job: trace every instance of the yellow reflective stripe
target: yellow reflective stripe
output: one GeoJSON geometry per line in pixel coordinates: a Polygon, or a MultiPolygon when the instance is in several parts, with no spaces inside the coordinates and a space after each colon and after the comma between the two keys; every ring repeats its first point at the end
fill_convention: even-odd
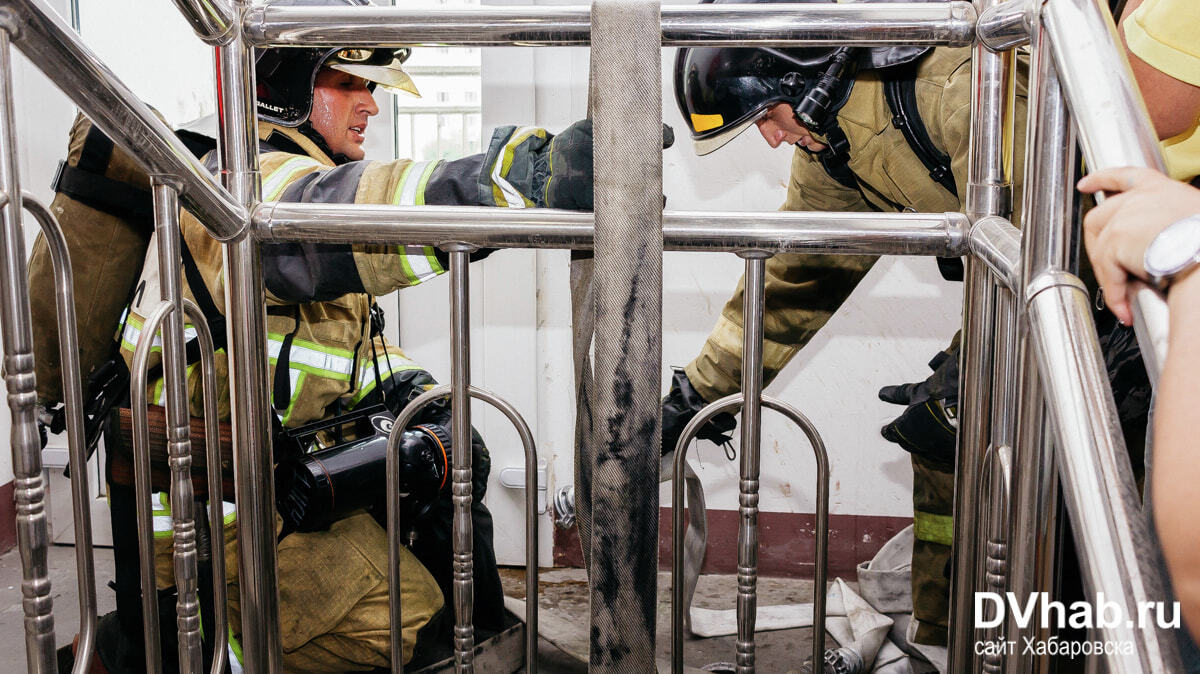
{"type": "Polygon", "coordinates": [[[396,186],[390,201],[395,205],[402,205],[402,195],[404,188],[408,183],[408,178],[412,173],[417,162],[410,162],[403,170],[400,177],[397,182],[396,186]]]}
{"type": "MultiPolygon", "coordinates": [[[[403,172],[392,197],[392,203],[399,205],[425,205],[425,189],[432,174],[439,164],[440,160],[411,162],[403,172]]],[[[444,272],[433,251],[431,246],[398,246],[402,271],[411,285],[416,285],[444,272]]]]}
{"type": "Polygon", "coordinates": [[[301,173],[310,171],[315,168],[319,169],[323,167],[321,163],[311,158],[298,156],[286,161],[262,180],[263,201],[275,201],[291,181],[301,173]]]}
{"type": "Polygon", "coordinates": [[[154,538],[167,538],[173,536],[173,521],[167,492],[155,492],[152,496],[152,512],[153,532],[154,538]],[[157,506],[153,505],[154,500],[158,502],[157,506]]]}
{"type": "Polygon", "coordinates": [[[242,659],[242,649],[230,626],[228,629],[228,649],[231,657],[228,659],[230,668],[232,674],[243,674],[242,659]]]}
{"type": "Polygon", "coordinates": [[[430,160],[410,163],[402,174],[392,198],[392,203],[398,205],[425,205],[424,191],[432,173],[441,160],[430,160]]]}
{"type": "Polygon", "coordinates": [[[530,127],[520,127],[514,131],[501,154],[500,160],[492,167],[491,178],[494,186],[493,193],[498,205],[514,208],[523,208],[534,204],[527,199],[504,178],[508,175],[512,163],[515,150],[519,145],[531,136],[545,137],[545,129],[530,127]]]}
{"type": "MultiPolygon", "coordinates": [[[[169,494],[165,492],[155,492],[152,496],[152,517],[154,525],[154,534],[156,538],[172,537],[173,533],[173,520],[170,507],[169,494]],[[154,500],[158,501],[158,506],[153,505],[154,500]]],[[[231,502],[222,501],[223,522],[226,526],[236,521],[236,505],[231,502]]],[[[198,512],[198,516],[208,517],[207,505],[203,510],[198,512]]]]}
{"type": "MultiPolygon", "coordinates": [[[[130,315],[125,325],[125,329],[121,336],[122,347],[130,351],[134,351],[141,336],[144,321],[135,315],[130,315]]],[[[185,341],[191,341],[197,338],[198,333],[194,326],[185,323],[184,330],[185,341]]],[[[161,331],[153,337],[151,352],[160,352],[162,348],[161,331]]]]}
{"type": "MultiPolygon", "coordinates": [[[[154,383],[151,397],[158,406],[166,407],[165,392],[165,378],[158,378],[154,383]]],[[[193,372],[200,363],[194,363],[186,367],[185,374],[185,381],[189,381],[193,372]]]]}
{"type": "Polygon", "coordinates": [[[914,511],[914,535],[917,540],[949,546],[953,544],[953,516],[941,515],[919,511],[914,511]]]}
{"type": "MultiPolygon", "coordinates": [[[[341,381],[349,381],[353,370],[352,352],[323,346],[304,340],[294,339],[289,352],[289,369],[307,371],[316,375],[341,381]]],[[[268,354],[271,362],[276,363],[282,349],[284,337],[272,334],[268,340],[268,354]]]]}
{"type": "MultiPolygon", "coordinates": [[[[394,373],[398,372],[423,369],[417,364],[408,358],[389,353],[384,357],[377,358],[375,362],[384,366],[379,369],[379,379],[385,379],[394,373]]],[[[371,393],[377,385],[375,370],[369,357],[360,364],[360,374],[358,391],[351,399],[351,407],[357,405],[363,398],[371,393]]]]}
{"type": "Polygon", "coordinates": [[[297,369],[289,369],[289,378],[292,395],[287,407],[282,416],[281,420],[281,424],[286,425],[290,419],[292,413],[293,413],[308,373],[297,369]]]}

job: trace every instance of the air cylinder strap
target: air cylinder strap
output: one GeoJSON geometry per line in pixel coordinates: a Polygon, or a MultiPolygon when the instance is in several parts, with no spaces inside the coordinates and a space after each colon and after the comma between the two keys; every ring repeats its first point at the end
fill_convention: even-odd
{"type": "Polygon", "coordinates": [[[590,672],[655,672],[654,646],[657,597],[658,486],[660,419],[662,266],[661,41],[660,7],[657,0],[597,0],[592,6],[590,102],[594,121],[595,201],[595,255],[594,259],[595,365],[591,390],[592,442],[578,458],[588,464],[579,471],[586,478],[576,485],[577,497],[591,506],[579,511],[591,516],[588,568],[591,618],[590,672]]]}

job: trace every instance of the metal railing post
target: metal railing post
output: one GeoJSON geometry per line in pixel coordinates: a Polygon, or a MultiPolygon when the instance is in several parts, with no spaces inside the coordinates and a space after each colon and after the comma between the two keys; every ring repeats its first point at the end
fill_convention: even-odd
{"type": "MultiPolygon", "coordinates": [[[[765,265],[768,253],[751,251],[740,254],[745,260],[745,290],[743,298],[744,328],[741,387],[745,400],[742,408],[741,445],[742,449],[739,468],[739,526],[738,533],[736,666],[739,674],[749,674],[755,670],[755,649],[754,634],[756,621],[758,566],[758,512],[761,451],[761,415],[763,380],[763,303],[765,291],[765,265]]],[[[814,659],[823,652],[823,648],[814,651],[814,659]]],[[[824,588],[820,587],[814,591],[823,595],[824,588]]],[[[819,639],[823,644],[823,634],[819,639]]]]}
{"type": "Polygon", "coordinates": [[[474,629],[473,622],[474,595],[473,576],[473,523],[471,517],[472,489],[472,442],[470,400],[470,380],[469,246],[450,247],[451,377],[452,500],[454,507],[452,530],[453,570],[453,594],[455,619],[454,642],[456,672],[467,674],[473,672],[474,629]]]}
{"type": "MultiPolygon", "coordinates": [[[[48,245],[55,276],[56,319],[59,326],[59,350],[65,407],[70,468],[73,475],[85,476],[87,459],[82,397],[82,379],[80,368],[73,276],[68,246],[61,227],[54,215],[32,195],[25,192],[22,196],[23,205],[37,220],[48,245]]],[[[97,621],[97,606],[95,570],[88,479],[76,479],[71,481],[73,526],[75,535],[77,581],[80,616],[78,641],[74,674],[84,674],[94,652],[97,621]]]]}
{"type": "MultiPolygon", "coordinates": [[[[183,311],[174,311],[166,316],[162,332],[162,357],[170,471],[170,497],[173,527],[174,568],[177,592],[176,611],[178,635],[178,660],[180,672],[197,673],[203,669],[198,593],[198,566],[196,542],[195,504],[191,476],[190,412],[188,395],[183,311]]],[[[152,184],[159,271],[160,299],[175,307],[182,307],[182,291],[178,193],[175,186],[155,177],[152,184]]]]}
{"type": "MultiPolygon", "coordinates": [[[[990,436],[992,391],[989,384],[996,344],[992,332],[995,325],[997,282],[983,261],[968,255],[965,264],[963,323],[960,352],[959,425],[955,480],[952,584],[949,623],[948,666],[950,671],[974,671],[973,599],[980,573],[980,532],[974,515],[980,511],[979,477],[990,436]]],[[[1010,101],[1015,94],[1014,56],[1010,53],[994,53],[978,42],[974,48],[970,145],[965,210],[972,222],[988,216],[1009,217],[1012,211],[1011,161],[1013,137],[1010,101]]],[[[996,0],[976,0],[979,11],[1000,3],[996,0]]]]}
{"type": "MultiPolygon", "coordinates": [[[[230,346],[229,381],[234,447],[235,488],[238,522],[241,645],[244,671],[272,674],[282,669],[280,637],[273,462],[269,397],[264,285],[260,244],[250,235],[226,243],[224,264],[228,342],[230,346]]],[[[249,209],[260,199],[253,48],[240,36],[217,50],[218,150],[222,184],[237,203],[249,209]]],[[[235,0],[234,8],[239,17],[250,7],[247,0],[235,0]]]]}
{"type": "Polygon", "coordinates": [[[0,285],[0,328],[3,332],[4,354],[4,374],[12,423],[10,434],[15,488],[17,539],[21,557],[23,578],[21,589],[24,616],[26,653],[29,672],[51,674],[57,670],[51,592],[47,554],[49,540],[45,489],[36,416],[36,389],[33,355],[33,342],[27,279],[27,264],[22,216],[12,85],[12,53],[10,39],[15,28],[11,15],[4,11],[0,16],[0,189],[4,189],[0,205],[0,254],[3,258],[3,276],[0,285]]]}
{"type": "MultiPolygon", "coordinates": [[[[1070,228],[1074,169],[1074,137],[1045,35],[1035,27],[1032,41],[1025,174],[1026,187],[1022,208],[1025,223],[1022,251],[1022,283],[1019,295],[1024,303],[1028,300],[1027,289],[1034,278],[1048,270],[1065,270],[1071,262],[1070,228]]],[[[1023,598],[1036,591],[1054,592],[1058,530],[1054,455],[1049,450],[1045,430],[1043,398],[1032,341],[1026,336],[1018,346],[1021,370],[1018,418],[1019,435],[1014,446],[1013,500],[1010,512],[1009,577],[1008,590],[1023,598]]],[[[1033,655],[1022,650],[1008,655],[1005,670],[1011,674],[1033,671],[1036,663],[1033,655]]],[[[1034,636],[1027,627],[1024,631],[1009,617],[1006,637],[1034,636]]],[[[1037,671],[1045,671],[1048,659],[1037,665],[1037,671]]]]}

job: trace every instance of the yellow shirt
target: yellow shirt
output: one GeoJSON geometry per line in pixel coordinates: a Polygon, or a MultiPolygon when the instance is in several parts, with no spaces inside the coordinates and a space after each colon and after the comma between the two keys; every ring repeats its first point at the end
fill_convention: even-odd
{"type": "MultiPolygon", "coordinates": [[[[1151,66],[1174,78],[1193,85],[1200,86],[1200,17],[1200,3],[1195,0],[1146,0],[1123,23],[1126,43],[1130,51],[1151,66]]],[[[1162,148],[1169,172],[1175,179],[1188,180],[1200,174],[1200,128],[1194,125],[1191,130],[1162,142],[1162,148]]]]}

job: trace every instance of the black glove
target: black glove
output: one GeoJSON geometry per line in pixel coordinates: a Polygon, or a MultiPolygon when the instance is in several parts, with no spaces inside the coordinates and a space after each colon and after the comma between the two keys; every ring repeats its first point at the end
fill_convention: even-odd
{"type": "MultiPolygon", "coordinates": [[[[593,210],[594,202],[593,133],[592,120],[584,119],[569,126],[551,140],[550,147],[540,168],[535,171],[535,176],[545,175],[544,181],[543,198],[534,200],[545,207],[589,211],[593,210]]],[[[663,150],[672,147],[674,140],[673,128],[663,123],[663,150]]]]}
{"type": "MultiPolygon", "coordinates": [[[[519,127],[509,126],[497,128],[494,132],[480,174],[481,204],[503,206],[519,196],[534,206],[587,211],[593,210],[594,197],[593,128],[591,119],[584,119],[570,125],[556,136],[539,129],[519,136],[519,127]]],[[[670,147],[674,141],[673,129],[663,124],[663,149],[670,147]]]]}
{"type": "Polygon", "coordinates": [[[958,359],[956,350],[950,353],[940,352],[929,364],[934,371],[924,382],[887,386],[880,389],[879,396],[882,401],[906,406],[904,412],[880,430],[884,438],[900,445],[903,449],[936,465],[953,470],[955,461],[957,423],[956,413],[958,390],[958,359]]]}
{"type": "MultiPolygon", "coordinates": [[[[700,410],[708,404],[693,387],[683,369],[675,369],[671,389],[662,402],[662,436],[661,453],[664,455],[674,450],[685,427],[700,410]]],[[[723,412],[713,417],[698,430],[696,437],[722,445],[730,443],[732,436],[731,432],[736,426],[736,419],[731,413],[723,412]]]]}

